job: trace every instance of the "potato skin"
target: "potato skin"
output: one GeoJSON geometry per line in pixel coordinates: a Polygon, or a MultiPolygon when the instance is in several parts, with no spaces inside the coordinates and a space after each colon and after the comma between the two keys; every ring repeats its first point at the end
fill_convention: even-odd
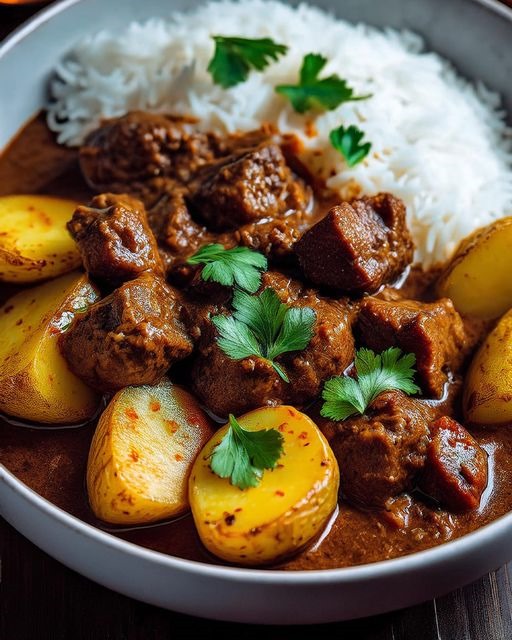
{"type": "Polygon", "coordinates": [[[66,228],[66,223],[71,217],[76,206],[74,201],[47,196],[33,195],[14,195],[0,197],[0,280],[15,283],[28,283],[56,277],[77,268],[81,263],[81,258],[77,248],[66,228]]]}
{"type": "Polygon", "coordinates": [[[310,418],[289,405],[254,410],[237,419],[244,428],[250,430],[277,428],[284,437],[284,452],[275,469],[265,471],[259,486],[243,491],[213,473],[208,465],[211,453],[227,431],[228,424],[219,430],[197,457],[189,480],[189,493],[193,517],[200,537],[205,547],[212,553],[226,561],[243,565],[256,565],[274,562],[299,550],[321,531],[336,506],[339,483],[339,472],[336,460],[325,438],[310,418]]]}
{"type": "Polygon", "coordinates": [[[77,313],[84,310],[100,296],[84,274],[74,272],[30,289],[25,290],[6,301],[0,309],[0,411],[27,421],[54,424],[72,424],[84,422],[92,418],[98,409],[100,397],[70,371],[58,347],[58,339],[77,313]]]}
{"type": "Polygon", "coordinates": [[[187,490],[189,474],[195,457],[214,432],[209,419],[199,406],[195,398],[181,388],[165,380],[154,386],[126,387],[115,395],[101,417],[92,441],[87,466],[87,487],[91,508],[98,518],[108,523],[129,525],[149,523],[172,517],[187,511],[189,507],[187,490]]]}
{"type": "Polygon", "coordinates": [[[510,275],[512,268],[512,216],[495,221],[490,225],[476,231],[463,241],[437,283],[437,291],[440,296],[451,298],[457,311],[463,315],[486,319],[498,318],[512,306],[512,279],[510,275]]]}
{"type": "Polygon", "coordinates": [[[487,337],[475,355],[466,375],[463,398],[463,407],[465,418],[470,423],[481,426],[512,422],[512,309],[500,319],[495,328],[487,337]]]}

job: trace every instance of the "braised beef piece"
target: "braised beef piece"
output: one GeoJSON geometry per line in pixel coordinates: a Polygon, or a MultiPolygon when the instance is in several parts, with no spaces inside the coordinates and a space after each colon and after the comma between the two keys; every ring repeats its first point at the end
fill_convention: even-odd
{"type": "Polygon", "coordinates": [[[218,156],[218,138],[213,134],[206,134],[191,130],[191,125],[185,119],[139,111],[134,111],[124,116],[107,120],[96,130],[89,134],[80,150],[80,164],[83,175],[90,186],[95,190],[130,191],[135,183],[142,182],[157,176],[171,177],[184,182],[188,182],[201,166],[218,156]]]}
{"type": "Polygon", "coordinates": [[[362,506],[384,508],[389,500],[414,487],[414,478],[425,462],[429,440],[429,423],[432,419],[433,411],[426,403],[410,398],[400,391],[389,391],[379,395],[369,407],[366,415],[349,418],[344,421],[329,423],[331,432],[330,443],[340,467],[340,488],[342,493],[349,501],[362,506]]]}
{"type": "Polygon", "coordinates": [[[442,506],[454,512],[462,512],[477,508],[488,481],[488,459],[487,454],[468,431],[453,419],[445,416],[437,420],[430,425],[431,439],[427,446],[425,467],[420,478],[419,485],[424,492],[440,502],[442,506]]]}
{"type": "Polygon", "coordinates": [[[217,343],[217,333],[210,319],[202,315],[199,323],[196,316],[196,334],[201,336],[191,370],[191,383],[196,394],[216,415],[225,416],[229,413],[239,413],[270,404],[292,403],[299,407],[308,404],[318,395],[325,380],[344,371],[354,359],[354,343],[350,327],[351,311],[347,303],[319,298],[313,293],[304,290],[302,285],[283,274],[275,272],[268,272],[263,275],[261,290],[271,286],[283,302],[296,307],[309,306],[316,312],[316,319],[313,338],[305,350],[282,355],[276,359],[289,377],[290,383],[283,382],[271,365],[261,358],[251,357],[240,360],[233,360],[220,349],[217,343]]]}
{"type": "Polygon", "coordinates": [[[405,207],[402,201],[389,194],[382,193],[372,197],[366,197],[333,207],[325,217],[304,233],[295,248],[301,266],[306,277],[314,284],[334,291],[354,294],[373,293],[384,283],[393,281],[411,262],[413,257],[413,243],[406,225],[405,214],[405,207]]]}
{"type": "Polygon", "coordinates": [[[278,218],[293,210],[306,211],[311,199],[311,193],[299,179],[294,178],[286,163],[279,145],[268,140],[252,147],[239,149],[232,154],[206,167],[199,173],[191,186],[191,201],[199,216],[210,229],[218,231],[235,229],[243,225],[267,218],[278,218]]]}
{"type": "Polygon", "coordinates": [[[147,271],[152,271],[157,274],[163,274],[163,268],[155,238],[149,227],[144,206],[140,201],[126,195],[117,195],[106,193],[93,198],[89,206],[78,206],[67,227],[77,244],[81,254],[84,266],[93,278],[114,287],[147,271]]]}
{"type": "Polygon", "coordinates": [[[90,386],[101,391],[114,391],[130,385],[153,384],[157,383],[173,363],[188,356],[192,350],[192,343],[179,319],[180,307],[176,293],[160,278],[148,272],[124,284],[104,299],[90,307],[84,314],[77,315],[69,330],[61,335],[59,344],[71,370],[90,386]]]}
{"type": "Polygon", "coordinates": [[[285,218],[259,222],[242,226],[232,233],[231,241],[234,246],[244,246],[264,254],[272,264],[291,265],[295,263],[294,243],[300,238],[299,226],[302,214],[288,216],[285,218]]]}
{"type": "Polygon", "coordinates": [[[378,352],[395,345],[407,353],[411,352],[415,354],[418,381],[425,395],[438,398],[442,396],[448,370],[455,372],[461,364],[465,353],[466,340],[463,322],[449,299],[442,299],[432,303],[424,303],[412,300],[388,301],[370,297],[362,301],[355,330],[356,336],[362,344],[378,352]]]}

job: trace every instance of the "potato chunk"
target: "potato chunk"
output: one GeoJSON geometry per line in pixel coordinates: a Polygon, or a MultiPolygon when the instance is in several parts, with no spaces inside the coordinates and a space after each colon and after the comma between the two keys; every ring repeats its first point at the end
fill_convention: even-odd
{"type": "Polygon", "coordinates": [[[441,276],[437,287],[439,295],[451,298],[457,311],[465,315],[486,319],[497,318],[512,307],[512,279],[510,275],[512,264],[512,216],[497,221],[475,232],[462,242],[446,270],[441,276]]]}
{"type": "Polygon", "coordinates": [[[11,282],[33,282],[58,276],[77,268],[81,263],[81,258],[77,248],[66,228],[66,223],[71,217],[76,206],[74,201],[54,197],[35,195],[16,195],[0,197],[0,280],[11,282]]]}
{"type": "Polygon", "coordinates": [[[96,516],[106,522],[118,524],[143,524],[175,516],[187,510],[189,506],[187,490],[189,474],[195,457],[214,432],[208,418],[192,395],[166,381],[154,386],[127,387],[116,394],[101,417],[91,444],[87,469],[87,485],[90,504],[96,516]]]}
{"type": "Polygon", "coordinates": [[[339,481],[338,465],[326,440],[311,419],[290,406],[259,408],[238,418],[245,430],[278,429],[284,438],[284,452],[275,470],[265,471],[259,486],[241,491],[228,480],[220,478],[211,471],[209,464],[211,453],[227,431],[227,425],[219,430],[196,459],[190,478],[189,491],[193,517],[202,542],[209,551],[227,561],[247,566],[273,562],[298,550],[320,532],[336,506],[339,481]]]}
{"type": "Polygon", "coordinates": [[[58,337],[69,325],[76,314],[85,311],[98,297],[98,293],[84,275],[74,272],[33,288],[25,290],[11,298],[0,308],[0,411],[28,421],[55,424],[73,424],[88,420],[96,413],[100,397],[88,387],[70,371],[58,347],[58,337]]]}
{"type": "Polygon", "coordinates": [[[466,376],[463,398],[463,407],[466,420],[474,424],[482,425],[497,424],[512,422],[512,309],[501,318],[494,330],[489,334],[474,357],[466,376]]]}

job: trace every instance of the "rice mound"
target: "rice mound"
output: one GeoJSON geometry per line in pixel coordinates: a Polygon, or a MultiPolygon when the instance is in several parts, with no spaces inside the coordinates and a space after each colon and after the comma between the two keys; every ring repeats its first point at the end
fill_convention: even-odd
{"type": "Polygon", "coordinates": [[[103,118],[119,116],[134,109],[192,115],[200,119],[201,128],[222,133],[258,128],[263,121],[273,123],[283,132],[294,132],[305,142],[304,160],[313,172],[327,179],[327,185],[343,197],[358,190],[369,195],[386,190],[405,200],[409,224],[416,246],[416,259],[426,267],[448,258],[461,240],[472,231],[512,212],[512,136],[497,96],[479,83],[474,85],[458,76],[449,63],[434,53],[425,52],[422,38],[412,32],[391,30],[381,31],[362,24],[352,25],[304,3],[295,8],[273,0],[213,1],[191,12],[173,14],[168,20],[156,19],[131,24],[122,32],[101,31],[80,41],[58,67],[51,83],[48,122],[62,144],[77,145],[103,118]],[[331,112],[296,114],[287,100],[273,91],[277,84],[296,82],[304,54],[321,52],[329,61],[321,75],[339,74],[355,89],[356,95],[373,94],[369,100],[346,103],[331,112]],[[213,53],[212,35],[238,36],[251,38],[268,37],[289,47],[288,54],[261,73],[252,72],[246,82],[227,90],[213,84],[207,68],[213,53]],[[372,146],[369,157],[351,169],[329,143],[329,131],[341,124],[359,126],[372,146]]]}

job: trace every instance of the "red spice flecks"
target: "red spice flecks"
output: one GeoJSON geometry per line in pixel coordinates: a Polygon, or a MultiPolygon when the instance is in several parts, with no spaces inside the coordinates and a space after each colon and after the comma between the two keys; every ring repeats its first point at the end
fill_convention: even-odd
{"type": "Polygon", "coordinates": [[[286,494],[281,490],[276,490],[275,493],[276,496],[278,496],[282,497],[286,494]]]}
{"type": "Polygon", "coordinates": [[[285,432],[287,424],[286,422],[281,424],[276,428],[281,432],[285,432]]]}
{"type": "Polygon", "coordinates": [[[161,406],[160,402],[156,401],[157,400],[152,400],[150,403],[150,410],[154,412],[156,412],[160,410],[161,406]]]}
{"type": "Polygon", "coordinates": [[[183,460],[183,456],[179,453],[176,453],[175,456],[174,455],[176,461],[181,461],[183,460]]]}
{"type": "Polygon", "coordinates": [[[131,408],[126,409],[125,414],[129,419],[133,420],[137,420],[140,418],[139,417],[137,413],[133,407],[129,407],[131,408]]]}
{"type": "Polygon", "coordinates": [[[168,419],[166,420],[165,421],[166,425],[170,430],[172,434],[176,433],[179,430],[180,426],[178,423],[173,420],[169,419],[168,419]]]}
{"type": "Polygon", "coordinates": [[[130,452],[129,457],[135,462],[137,462],[139,459],[139,454],[136,450],[132,448],[130,452]]]}
{"type": "Polygon", "coordinates": [[[298,435],[299,440],[300,439],[307,439],[308,435],[308,433],[304,431],[298,435]]]}

